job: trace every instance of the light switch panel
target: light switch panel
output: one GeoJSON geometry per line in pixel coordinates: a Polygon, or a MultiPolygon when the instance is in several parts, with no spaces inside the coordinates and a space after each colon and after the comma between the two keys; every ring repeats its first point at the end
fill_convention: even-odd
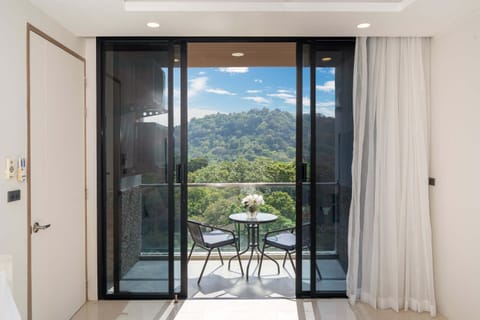
{"type": "Polygon", "coordinates": [[[5,170],[5,177],[6,179],[10,179],[14,177],[16,172],[15,164],[13,160],[9,158],[6,159],[5,170]]]}

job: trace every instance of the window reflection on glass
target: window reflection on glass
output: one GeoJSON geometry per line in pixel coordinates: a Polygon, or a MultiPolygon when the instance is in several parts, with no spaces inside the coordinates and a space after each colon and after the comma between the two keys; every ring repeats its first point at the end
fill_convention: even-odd
{"type": "Polygon", "coordinates": [[[105,44],[103,79],[104,93],[105,151],[106,237],[106,286],[105,290],[108,294],[129,293],[152,293],[157,294],[168,293],[168,200],[167,173],[168,155],[167,151],[168,127],[168,51],[166,45],[150,46],[146,47],[133,44],[124,44],[114,41],[105,44]]]}
{"type": "Polygon", "coordinates": [[[315,136],[316,140],[316,214],[316,280],[315,288],[317,292],[345,292],[345,277],[348,265],[347,254],[348,219],[351,190],[351,170],[353,135],[352,114],[352,99],[353,47],[345,47],[346,49],[320,50],[316,52],[315,86],[316,92],[316,132],[315,136]]]}

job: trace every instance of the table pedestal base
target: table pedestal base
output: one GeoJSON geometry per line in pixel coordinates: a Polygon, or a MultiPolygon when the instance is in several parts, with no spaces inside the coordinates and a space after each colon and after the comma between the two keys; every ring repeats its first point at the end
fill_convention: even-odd
{"type": "Polygon", "coordinates": [[[249,224],[247,226],[247,232],[248,244],[247,248],[236,255],[232,256],[229,260],[228,267],[229,271],[230,269],[231,260],[237,257],[237,255],[240,261],[240,256],[250,251],[249,259],[247,265],[246,274],[246,278],[248,282],[249,279],[249,269],[254,253],[256,254],[257,258],[257,264],[259,261],[259,255],[264,254],[262,255],[266,257],[274,262],[277,266],[278,274],[280,273],[280,268],[278,262],[264,252],[261,251],[259,247],[259,225],[254,223],[249,224]]]}

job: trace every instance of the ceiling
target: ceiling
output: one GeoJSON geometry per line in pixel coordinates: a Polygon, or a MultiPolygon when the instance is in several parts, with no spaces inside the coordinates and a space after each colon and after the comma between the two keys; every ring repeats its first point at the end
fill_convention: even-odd
{"type": "Polygon", "coordinates": [[[262,42],[258,43],[246,42],[204,42],[200,43],[190,43],[188,47],[188,67],[242,67],[247,66],[251,67],[258,66],[295,66],[296,62],[296,46],[294,42],[262,42]],[[240,52],[245,55],[241,57],[233,57],[231,53],[240,52]]]}
{"type": "Polygon", "coordinates": [[[458,21],[480,10],[480,0],[256,0],[148,0],[29,0],[35,5],[76,35],[88,37],[95,36],[363,36],[432,36],[447,29],[458,21]],[[154,29],[146,27],[146,22],[157,21],[161,27],[154,29]],[[372,23],[369,29],[357,29],[356,25],[363,22],[372,23]]]}

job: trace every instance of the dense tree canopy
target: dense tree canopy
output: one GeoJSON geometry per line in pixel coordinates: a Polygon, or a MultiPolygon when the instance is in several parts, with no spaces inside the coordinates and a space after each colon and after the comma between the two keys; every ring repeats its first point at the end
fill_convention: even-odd
{"type": "Polygon", "coordinates": [[[266,157],[273,160],[282,161],[292,161],[295,157],[295,146],[296,136],[294,115],[289,112],[265,109],[253,109],[246,112],[210,115],[197,119],[192,119],[189,123],[189,155],[190,159],[201,158],[207,158],[210,162],[214,162],[227,160],[231,161],[242,157],[250,161],[258,157],[266,157]]]}
{"type": "MultiPolygon", "coordinates": [[[[241,205],[241,199],[250,193],[258,193],[264,195],[265,205],[260,207],[260,211],[277,214],[280,218],[274,223],[263,226],[271,230],[295,225],[295,185],[261,186],[227,186],[220,187],[203,185],[210,183],[253,183],[257,182],[278,183],[295,183],[296,120],[292,113],[264,108],[229,114],[216,114],[197,119],[192,119],[189,123],[189,147],[188,180],[190,184],[188,195],[189,218],[215,225],[231,225],[228,216],[232,213],[246,211],[241,205]]],[[[316,118],[317,134],[317,158],[322,160],[316,168],[319,181],[334,181],[334,154],[335,136],[334,119],[320,115],[316,118]]],[[[310,117],[307,113],[304,117],[305,126],[303,133],[304,145],[308,145],[310,138],[310,117]]],[[[310,161],[307,153],[304,161],[310,161]]]]}
{"type": "Polygon", "coordinates": [[[252,161],[242,158],[235,161],[226,161],[218,162],[202,167],[196,171],[192,171],[189,175],[189,182],[196,183],[248,182],[295,182],[295,164],[293,161],[287,162],[282,162],[263,157],[258,157],[252,161]]]}

